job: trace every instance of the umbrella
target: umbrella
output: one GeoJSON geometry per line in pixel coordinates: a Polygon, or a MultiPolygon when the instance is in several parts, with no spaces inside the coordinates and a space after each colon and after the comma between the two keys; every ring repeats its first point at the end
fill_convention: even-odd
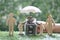
{"type": "Polygon", "coordinates": [[[41,10],[39,8],[32,6],[27,6],[23,8],[19,11],[22,13],[28,13],[32,12],[33,13],[37,13],[37,12],[41,13],[41,10]]]}

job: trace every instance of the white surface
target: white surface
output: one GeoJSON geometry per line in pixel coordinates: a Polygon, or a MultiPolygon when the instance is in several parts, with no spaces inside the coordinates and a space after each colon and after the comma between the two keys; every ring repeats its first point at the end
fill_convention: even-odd
{"type": "Polygon", "coordinates": [[[43,24],[47,23],[43,21],[37,21],[38,24],[42,23],[43,24]]]}
{"type": "Polygon", "coordinates": [[[55,23],[55,25],[60,25],[60,23],[55,23]]]}

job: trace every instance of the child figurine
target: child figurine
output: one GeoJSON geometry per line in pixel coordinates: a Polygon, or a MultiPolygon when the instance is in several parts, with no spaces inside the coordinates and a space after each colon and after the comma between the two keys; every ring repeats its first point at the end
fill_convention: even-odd
{"type": "Polygon", "coordinates": [[[23,23],[19,23],[18,27],[19,31],[19,36],[21,34],[22,36],[23,32],[23,26],[24,24],[23,23]]]}
{"type": "Polygon", "coordinates": [[[45,29],[43,24],[41,22],[40,27],[40,35],[43,35],[43,30],[45,29]]]}
{"type": "Polygon", "coordinates": [[[52,36],[53,30],[53,26],[55,26],[55,23],[53,19],[51,14],[49,14],[47,19],[46,22],[46,28],[49,36],[52,36]]]}
{"type": "Polygon", "coordinates": [[[13,13],[10,13],[7,19],[7,22],[6,23],[9,27],[9,35],[12,36],[13,36],[14,26],[14,25],[16,21],[16,19],[12,16],[14,16],[13,13]]]}
{"type": "Polygon", "coordinates": [[[43,30],[45,29],[43,24],[41,23],[39,24],[38,25],[38,29],[37,30],[39,31],[39,35],[43,35],[43,30]]]}

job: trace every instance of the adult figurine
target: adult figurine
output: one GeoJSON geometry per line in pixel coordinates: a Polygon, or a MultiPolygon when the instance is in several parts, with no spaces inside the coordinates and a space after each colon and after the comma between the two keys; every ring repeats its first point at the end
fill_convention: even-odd
{"type": "Polygon", "coordinates": [[[19,35],[22,35],[23,33],[23,28],[24,24],[20,22],[19,23],[18,27],[19,31],[19,35]]]}
{"type": "Polygon", "coordinates": [[[36,24],[36,18],[31,17],[33,16],[28,16],[26,20],[24,21],[28,23],[32,23],[36,24]]]}
{"type": "Polygon", "coordinates": [[[12,36],[13,36],[14,26],[15,22],[16,24],[16,20],[13,16],[15,15],[12,13],[11,12],[8,16],[6,24],[9,26],[9,35],[12,36]]]}
{"type": "Polygon", "coordinates": [[[46,28],[49,36],[52,36],[53,30],[53,26],[55,26],[55,22],[54,19],[53,19],[51,14],[49,14],[47,19],[46,22],[46,28]]]}

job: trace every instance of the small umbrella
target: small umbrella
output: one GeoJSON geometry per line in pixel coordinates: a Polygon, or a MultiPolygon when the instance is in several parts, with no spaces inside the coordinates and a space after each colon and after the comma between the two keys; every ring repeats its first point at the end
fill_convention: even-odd
{"type": "Polygon", "coordinates": [[[37,12],[41,13],[41,10],[39,8],[32,6],[29,6],[25,7],[19,11],[22,13],[31,13],[29,12],[35,13],[39,13],[37,12]]]}

